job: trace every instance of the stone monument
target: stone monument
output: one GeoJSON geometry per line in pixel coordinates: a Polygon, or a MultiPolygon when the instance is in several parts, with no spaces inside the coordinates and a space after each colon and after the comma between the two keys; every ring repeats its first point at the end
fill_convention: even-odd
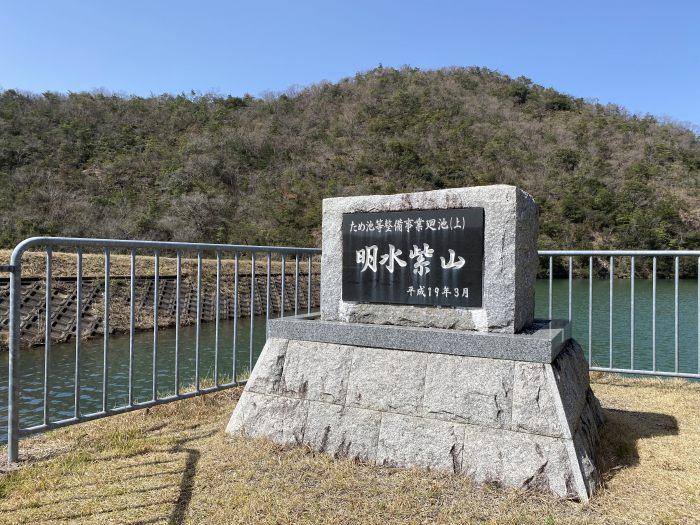
{"type": "Polygon", "coordinates": [[[534,321],[534,288],[537,263],[537,208],[531,196],[512,186],[499,185],[392,195],[325,199],[323,203],[323,240],[320,314],[269,320],[267,341],[228,424],[227,432],[271,439],[277,443],[305,445],[338,457],[348,457],[387,466],[439,469],[466,475],[477,481],[545,490],[561,496],[587,500],[599,484],[595,455],[602,412],[589,386],[588,367],[581,348],[570,336],[569,322],[534,321]]]}

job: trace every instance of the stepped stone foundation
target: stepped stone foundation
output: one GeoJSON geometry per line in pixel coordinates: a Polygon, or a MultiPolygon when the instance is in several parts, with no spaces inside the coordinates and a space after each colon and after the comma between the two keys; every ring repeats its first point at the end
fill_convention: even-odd
{"type": "Polygon", "coordinates": [[[269,320],[268,340],[228,424],[227,432],[254,438],[267,438],[281,444],[304,445],[337,457],[349,457],[385,466],[426,468],[463,474],[477,481],[546,491],[564,497],[587,501],[601,482],[595,459],[603,413],[589,386],[588,366],[580,346],[570,336],[569,322],[533,321],[532,290],[536,234],[531,198],[513,187],[498,187],[487,190],[476,188],[403,196],[353,198],[324,205],[324,252],[322,258],[321,315],[269,320]],[[504,280],[484,284],[484,307],[461,310],[457,308],[348,303],[340,300],[339,224],[337,210],[367,211],[404,209],[408,202],[420,207],[483,206],[485,210],[485,235],[498,238],[485,241],[484,265],[496,265],[484,272],[484,280],[504,280]],[[336,252],[327,255],[326,236],[332,236],[336,252]]]}
{"type": "MultiPolygon", "coordinates": [[[[386,332],[373,347],[344,344],[353,337],[344,324],[297,318],[270,321],[269,338],[226,429],[250,437],[265,437],[282,444],[306,445],[337,457],[348,457],[395,467],[422,467],[464,474],[476,480],[511,486],[543,489],[561,496],[586,500],[600,482],[594,459],[602,413],[588,383],[588,366],[580,346],[568,336],[568,324],[553,329],[546,323],[524,335],[460,333],[450,346],[442,345],[437,353],[430,343],[432,331],[447,340],[455,335],[455,331],[396,327],[366,327],[386,332]],[[482,357],[493,345],[505,349],[499,359],[482,357]],[[392,341],[392,347],[405,347],[413,340],[414,350],[383,348],[384,339],[392,341]],[[292,332],[305,339],[287,338],[292,332]]],[[[362,333],[364,325],[354,325],[352,329],[362,333]]]]}

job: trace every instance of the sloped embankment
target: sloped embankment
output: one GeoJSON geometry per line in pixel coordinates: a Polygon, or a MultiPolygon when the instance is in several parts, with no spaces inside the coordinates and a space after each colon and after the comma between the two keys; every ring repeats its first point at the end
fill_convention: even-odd
{"type": "MultiPolygon", "coordinates": [[[[152,257],[139,257],[135,284],[134,317],[136,330],[152,329],[154,297],[157,293],[159,327],[174,326],[176,321],[176,277],[174,272],[159,274],[159,286],[156,292],[152,257]],[[152,273],[143,275],[148,269],[152,273]]],[[[222,261],[219,318],[223,320],[253,315],[266,315],[267,265],[256,265],[255,280],[251,279],[250,263],[239,264],[238,299],[236,304],[234,292],[233,260],[222,261]]],[[[57,253],[53,257],[53,276],[51,286],[51,338],[53,342],[65,342],[75,337],[77,302],[77,285],[74,270],[75,254],[57,253]]],[[[25,257],[22,285],[21,320],[22,343],[28,345],[43,345],[46,319],[45,294],[44,262],[41,254],[29,253],[25,257]]],[[[85,254],[84,259],[85,275],[82,282],[81,337],[86,338],[102,335],[104,331],[104,287],[103,256],[95,254],[85,254]]],[[[270,315],[278,315],[282,308],[287,312],[293,312],[298,299],[298,308],[305,311],[308,304],[308,273],[300,268],[297,293],[294,263],[286,265],[284,282],[284,307],[282,303],[282,280],[281,263],[276,263],[270,271],[270,315]]],[[[111,273],[110,288],[109,333],[128,332],[130,316],[130,256],[112,255],[111,268],[123,274],[111,273]]],[[[194,324],[197,317],[196,259],[182,259],[183,270],[180,299],[181,325],[194,324]]],[[[216,319],[216,260],[202,260],[201,322],[210,322],[216,319]]],[[[6,276],[0,280],[0,349],[7,349],[9,302],[9,284],[6,276]]],[[[312,267],[311,308],[318,308],[320,300],[319,274],[317,267],[312,267]]],[[[160,258],[160,272],[167,272],[175,269],[175,258],[160,258]]]]}

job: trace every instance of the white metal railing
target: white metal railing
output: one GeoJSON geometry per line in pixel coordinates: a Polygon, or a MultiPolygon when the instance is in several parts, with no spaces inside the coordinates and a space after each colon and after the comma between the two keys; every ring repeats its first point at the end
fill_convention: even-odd
{"type": "Polygon", "coordinates": [[[313,259],[321,250],[310,248],[185,243],[99,239],[38,237],[25,240],[14,249],[9,266],[0,269],[9,273],[9,346],[7,391],[8,425],[7,443],[8,461],[17,461],[19,437],[52,429],[232,387],[245,382],[236,380],[236,350],[239,304],[239,260],[245,256],[250,259],[249,288],[250,311],[249,366],[252,371],[256,304],[256,256],[264,256],[266,263],[265,300],[263,308],[266,322],[271,315],[271,270],[273,258],[279,260],[281,276],[281,316],[287,311],[298,313],[302,288],[300,281],[300,263],[307,262],[306,309],[309,314],[312,308],[313,259]],[[21,307],[24,297],[22,291],[22,258],[30,250],[42,249],[45,254],[44,302],[43,415],[41,424],[24,427],[20,426],[20,354],[23,321],[21,307]],[[49,380],[52,354],[52,281],[53,252],[56,247],[73,250],[75,254],[75,296],[73,406],[71,417],[54,420],[50,417],[49,409],[52,400],[49,380]],[[83,317],[83,255],[90,252],[99,254],[104,258],[103,305],[103,322],[101,409],[86,414],[80,406],[85,397],[81,387],[81,321],[83,317]],[[112,406],[108,405],[110,343],[111,257],[112,252],[126,254],[130,259],[129,297],[128,401],[124,405],[112,406]],[[134,395],[136,308],[137,257],[145,254],[154,258],[153,275],[153,303],[152,307],[153,323],[152,347],[138,348],[138,352],[152,352],[151,400],[139,402],[134,395]],[[170,395],[159,396],[158,343],[159,325],[160,255],[164,253],[172,254],[176,260],[174,379],[170,395]],[[180,345],[182,262],[183,252],[196,259],[196,331],[194,347],[194,385],[186,392],[181,392],[180,365],[180,345]],[[200,336],[202,316],[202,253],[209,253],[216,261],[216,277],[213,319],[215,323],[213,385],[204,387],[201,382],[203,375],[200,365],[200,336]],[[219,334],[222,281],[222,257],[228,257],[234,264],[232,367],[230,380],[221,383],[218,367],[220,352],[219,334]],[[294,261],[294,278],[288,285],[295,287],[292,307],[285,297],[287,258],[294,261]]]}
{"type": "Polygon", "coordinates": [[[682,258],[694,259],[696,275],[700,274],[700,250],[544,250],[539,252],[540,257],[548,257],[548,316],[552,318],[553,300],[554,261],[558,258],[566,258],[568,274],[568,320],[573,320],[572,286],[575,258],[588,258],[588,352],[589,366],[591,370],[629,374],[665,376],[700,379],[700,285],[696,276],[697,294],[697,327],[693,335],[697,337],[696,360],[696,370],[692,372],[679,370],[679,343],[682,330],[679,317],[679,263],[682,258]],[[673,370],[659,370],[657,356],[657,261],[663,258],[671,258],[673,265],[674,298],[673,307],[673,370]],[[651,283],[652,289],[651,308],[651,368],[639,368],[635,360],[635,351],[637,342],[635,338],[635,308],[636,258],[651,258],[651,283]],[[614,366],[613,362],[615,326],[614,287],[616,261],[620,259],[629,259],[629,270],[625,272],[630,284],[629,331],[629,367],[614,366]],[[593,358],[595,347],[593,341],[593,302],[594,260],[604,261],[607,266],[609,284],[608,289],[608,333],[607,364],[597,364],[593,358]]]}
{"type": "MultiPolygon", "coordinates": [[[[263,312],[266,320],[271,316],[271,268],[273,261],[280,266],[281,279],[279,315],[300,311],[300,295],[306,293],[305,310],[310,314],[312,306],[313,259],[321,254],[319,249],[305,248],[94,239],[40,237],[25,240],[14,249],[9,265],[0,266],[0,272],[9,272],[8,440],[8,460],[17,461],[20,436],[164,403],[242,384],[236,377],[236,345],[240,304],[239,261],[249,259],[250,308],[249,340],[246,344],[248,366],[252,371],[253,360],[256,294],[265,297],[258,311],[263,312]],[[43,315],[45,319],[43,342],[43,369],[36,372],[42,376],[43,411],[40,424],[20,427],[20,350],[22,334],[22,259],[27,250],[43,250],[45,263],[43,315]],[[71,418],[52,419],[49,410],[52,401],[49,374],[52,356],[51,322],[52,318],[52,260],[55,247],[75,252],[75,284],[74,369],[71,418]],[[98,296],[104,304],[102,324],[101,397],[99,410],[87,413],[81,406],[81,322],[83,306],[83,254],[99,253],[104,260],[102,287],[98,296]],[[110,291],[111,253],[127,255],[130,265],[130,275],[121,277],[129,283],[128,354],[128,400],[122,405],[110,406],[108,370],[110,362],[110,291]],[[161,395],[158,375],[160,258],[168,254],[176,260],[174,366],[174,381],[168,387],[168,395],[161,395]],[[196,300],[194,346],[194,383],[189,391],[181,391],[180,365],[181,295],[183,253],[196,261],[196,300]],[[200,369],[200,337],[202,318],[202,277],[203,253],[216,261],[216,274],[214,306],[214,370],[211,386],[204,386],[200,380],[205,377],[200,369]],[[153,328],[152,341],[137,348],[135,314],[137,271],[136,259],[144,255],[154,257],[153,275],[149,276],[154,288],[152,310],[153,328]],[[234,263],[232,281],[234,310],[231,347],[232,367],[230,380],[220,381],[220,309],[222,301],[222,259],[234,263]],[[152,374],[150,398],[140,402],[134,396],[135,355],[151,352],[147,357],[152,374]],[[256,292],[256,258],[264,259],[264,291],[256,292]],[[293,277],[285,275],[288,265],[293,263],[293,277]],[[306,283],[299,282],[306,264],[306,283]],[[293,295],[293,301],[286,301],[287,295],[293,295]]],[[[555,261],[564,258],[568,275],[567,308],[568,319],[574,321],[573,285],[575,260],[587,257],[588,358],[590,370],[700,379],[700,285],[697,294],[697,369],[681,370],[679,356],[681,334],[692,333],[693,326],[682,324],[679,314],[679,260],[689,257],[696,270],[700,265],[700,251],[564,250],[538,252],[548,263],[548,296],[547,313],[550,319],[558,307],[553,295],[555,261]],[[662,370],[657,361],[657,260],[671,257],[674,287],[673,322],[673,365],[671,370],[662,370]],[[635,336],[635,309],[636,261],[640,258],[651,258],[651,363],[648,368],[640,367],[635,351],[639,342],[635,336]],[[614,283],[616,274],[630,279],[629,366],[622,366],[614,362],[613,336],[620,328],[615,326],[614,283]],[[608,273],[607,302],[608,309],[607,348],[597,348],[594,342],[594,286],[596,265],[608,273]],[[594,359],[594,355],[607,352],[607,363],[594,359]],[[626,272],[619,272],[620,260],[625,261],[626,272]]]]}

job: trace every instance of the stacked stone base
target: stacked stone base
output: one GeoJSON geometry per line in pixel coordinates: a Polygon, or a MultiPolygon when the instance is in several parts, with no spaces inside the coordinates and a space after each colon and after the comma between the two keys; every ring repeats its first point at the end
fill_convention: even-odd
{"type": "Polygon", "coordinates": [[[304,445],[337,457],[348,457],[387,466],[428,468],[464,474],[477,481],[548,491],[560,496],[587,500],[600,483],[594,457],[602,415],[598,402],[589,387],[588,368],[580,347],[573,339],[566,342],[552,364],[433,353],[428,349],[412,351],[362,347],[273,337],[268,340],[227,427],[227,432],[271,439],[277,443],[304,445]]]}

